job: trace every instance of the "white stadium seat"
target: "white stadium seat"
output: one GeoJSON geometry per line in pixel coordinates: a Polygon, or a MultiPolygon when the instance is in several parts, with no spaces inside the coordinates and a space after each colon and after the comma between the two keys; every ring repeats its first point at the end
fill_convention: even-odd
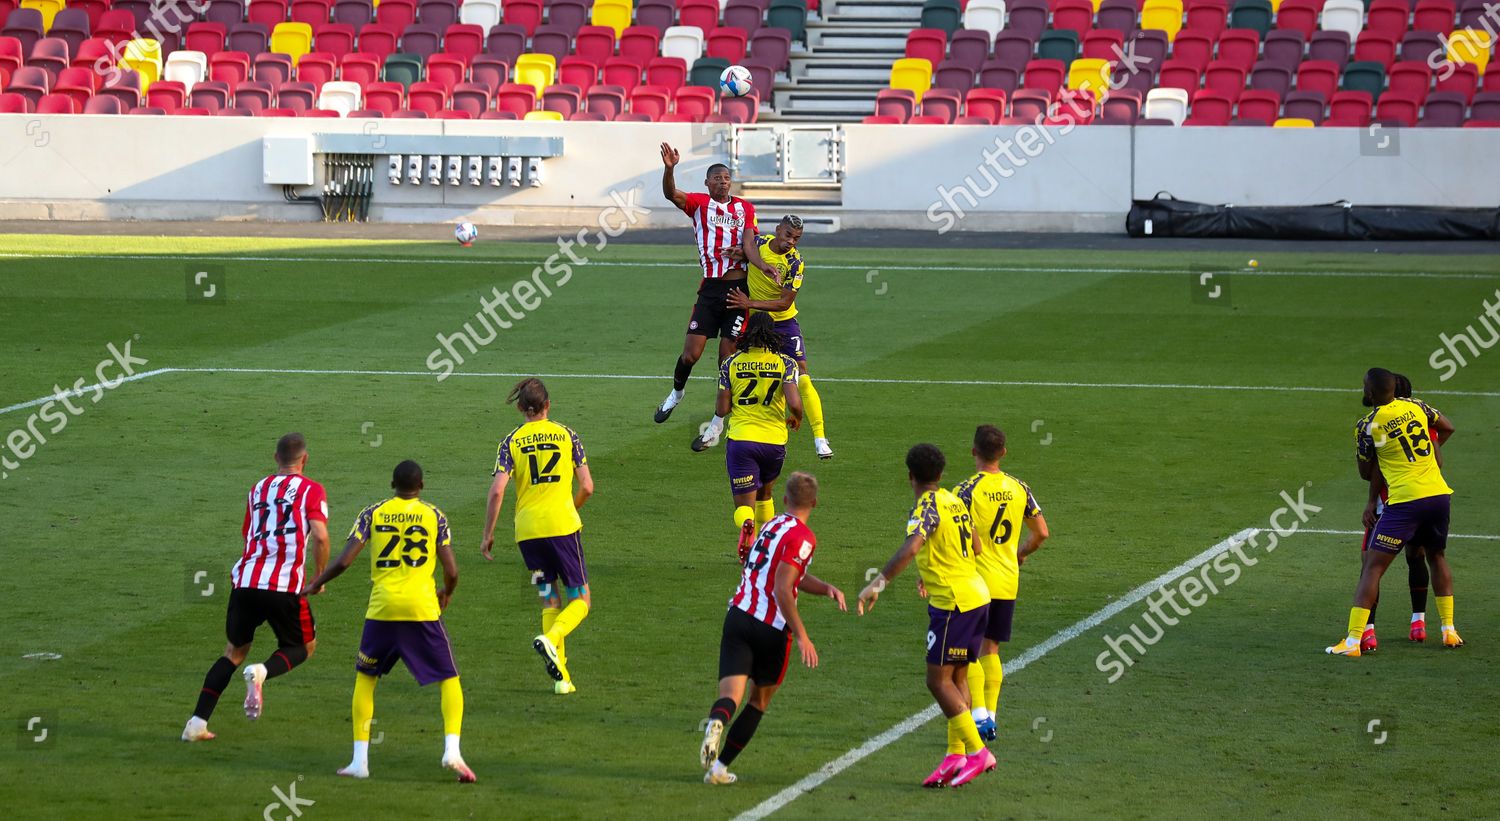
{"type": "Polygon", "coordinates": [[[1176,88],[1155,88],[1148,92],[1144,104],[1143,117],[1149,119],[1161,119],[1170,120],[1179,127],[1186,118],[1188,111],[1189,96],[1187,90],[1176,88]]]}
{"type": "Polygon", "coordinates": [[[679,57],[686,61],[689,68],[703,54],[704,44],[704,33],[696,26],[673,26],[666,29],[661,41],[661,54],[665,57],[679,57]]]}

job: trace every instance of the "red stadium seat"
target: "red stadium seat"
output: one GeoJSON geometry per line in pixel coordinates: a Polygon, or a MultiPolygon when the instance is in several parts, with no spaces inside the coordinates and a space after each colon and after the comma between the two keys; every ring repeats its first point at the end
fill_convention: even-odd
{"type": "Polygon", "coordinates": [[[677,113],[692,116],[694,122],[701,122],[707,117],[715,113],[716,95],[714,89],[700,86],[686,86],[676,89],[673,95],[673,110],[677,113]]]}
{"type": "Polygon", "coordinates": [[[629,110],[634,113],[642,113],[652,117],[653,121],[657,121],[669,111],[670,91],[664,87],[649,85],[644,85],[631,90],[629,94],[629,110]]]}

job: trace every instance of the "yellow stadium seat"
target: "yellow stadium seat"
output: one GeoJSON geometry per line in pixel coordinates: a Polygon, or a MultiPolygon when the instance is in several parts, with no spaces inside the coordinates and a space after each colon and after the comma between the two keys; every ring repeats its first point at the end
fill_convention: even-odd
{"type": "Polygon", "coordinates": [[[1183,10],[1181,0],[1147,0],[1141,12],[1141,19],[1140,28],[1145,29],[1153,29],[1165,31],[1169,41],[1175,40],[1175,36],[1180,30],[1182,26],[1183,10]]]}
{"type": "Polygon", "coordinates": [[[892,65],[889,84],[890,88],[905,89],[913,91],[918,102],[931,85],[932,65],[929,60],[922,58],[899,58],[892,65]]]}
{"type": "Polygon", "coordinates": [[[563,116],[560,112],[545,110],[533,110],[525,114],[524,120],[531,121],[555,121],[560,122],[564,120],[563,116]]]}
{"type": "Polygon", "coordinates": [[[1077,58],[1070,64],[1067,80],[1067,88],[1091,90],[1096,97],[1102,96],[1110,88],[1111,72],[1111,64],[1108,60],[1093,58],[1077,58]]]}
{"type": "Polygon", "coordinates": [[[1314,128],[1315,124],[1312,120],[1303,118],[1280,118],[1274,122],[1273,127],[1278,128],[1314,128]]]}
{"type": "Polygon", "coordinates": [[[554,83],[556,68],[555,58],[551,54],[537,53],[525,53],[517,58],[514,71],[516,83],[531,85],[536,89],[537,96],[540,97],[545,89],[554,83]]]}
{"type": "Polygon", "coordinates": [[[294,66],[298,64],[301,56],[311,52],[313,36],[310,24],[298,22],[283,22],[277,24],[272,31],[269,44],[269,51],[289,55],[294,66]]]}
{"type": "Polygon", "coordinates": [[[1450,37],[1447,54],[1448,59],[1453,62],[1473,64],[1481,76],[1485,72],[1490,56],[1490,50],[1493,44],[1493,38],[1486,30],[1470,28],[1453,32],[1450,37]]]}
{"type": "Polygon", "coordinates": [[[65,0],[22,0],[21,8],[35,9],[41,12],[43,19],[43,26],[44,30],[50,30],[57,12],[65,8],[65,0]]]}
{"type": "Polygon", "coordinates": [[[159,42],[153,39],[143,38],[127,41],[119,63],[123,67],[136,71],[140,78],[140,87],[143,94],[148,89],[150,84],[161,78],[163,61],[159,42]]]}
{"type": "Polygon", "coordinates": [[[614,28],[617,38],[621,36],[625,28],[631,25],[632,11],[632,0],[596,0],[593,6],[591,14],[591,24],[598,26],[608,26],[614,28]]]}

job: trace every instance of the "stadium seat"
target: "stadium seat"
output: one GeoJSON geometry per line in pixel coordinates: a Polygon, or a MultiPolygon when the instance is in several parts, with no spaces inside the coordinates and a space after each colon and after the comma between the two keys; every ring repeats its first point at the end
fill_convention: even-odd
{"type": "Polygon", "coordinates": [[[947,33],[951,33],[960,27],[961,19],[961,6],[959,0],[925,0],[921,12],[920,27],[940,29],[947,33]]]}
{"type": "Polygon", "coordinates": [[[190,24],[185,35],[184,49],[198,51],[210,56],[224,50],[227,33],[227,29],[223,24],[208,22],[195,22],[190,24]]]}
{"type": "Polygon", "coordinates": [[[1263,37],[1271,29],[1274,16],[1271,0],[1236,0],[1230,12],[1228,24],[1230,29],[1249,29],[1255,31],[1258,37],[1263,37]]]}
{"type": "Polygon", "coordinates": [[[658,121],[670,111],[670,94],[666,89],[657,86],[643,85],[631,90],[629,94],[629,112],[646,115],[653,121],[658,121]]]}
{"type": "Polygon", "coordinates": [[[274,106],[275,89],[267,83],[256,81],[244,81],[233,86],[233,101],[236,108],[243,109],[255,114],[264,109],[274,106]]]}
{"type": "Polygon", "coordinates": [[[1033,58],[1034,54],[1035,41],[1027,35],[1018,32],[1006,31],[996,38],[992,60],[1000,64],[1014,66],[1018,71],[1024,69],[1025,64],[1033,58]]]}
{"type": "Polygon", "coordinates": [[[631,25],[632,11],[632,4],[627,0],[595,0],[590,17],[590,24],[597,26],[607,26],[613,28],[617,38],[624,34],[625,29],[631,25]]]}
{"type": "Polygon", "coordinates": [[[35,10],[40,12],[43,30],[50,29],[56,14],[65,7],[64,0],[21,0],[21,8],[35,10]]]}
{"type": "Polygon", "coordinates": [[[1396,92],[1388,91],[1380,96],[1375,111],[1375,118],[1382,121],[1395,121],[1405,127],[1412,127],[1416,126],[1421,105],[1415,98],[1396,92]]]}
{"type": "Polygon", "coordinates": [[[1340,31],[1329,31],[1319,30],[1308,40],[1305,60],[1324,61],[1334,64],[1336,70],[1341,72],[1350,57],[1352,39],[1347,33],[1340,31]]]}
{"type": "Polygon", "coordinates": [[[940,116],[930,115],[917,115],[908,120],[906,124],[925,125],[946,125],[949,123],[940,116]]]}
{"type": "Polygon", "coordinates": [[[1344,32],[1351,42],[1360,34],[1364,27],[1365,4],[1360,0],[1326,0],[1319,17],[1319,26],[1322,30],[1344,32]]]}
{"type": "Polygon", "coordinates": [[[704,40],[702,31],[695,27],[687,26],[673,26],[666,31],[661,40],[661,56],[678,57],[690,65],[703,55],[703,44],[704,40]]]}
{"type": "Polygon", "coordinates": [[[1009,15],[1006,28],[1001,34],[1002,37],[1007,33],[1023,36],[1033,45],[1047,28],[1049,11],[1045,0],[1009,0],[1009,15]]]}
{"type": "MultiPolygon", "coordinates": [[[[320,88],[316,101],[316,108],[337,111],[342,116],[346,116],[351,112],[363,108],[363,97],[361,88],[357,83],[341,81],[330,81],[324,83],[320,88]]],[[[238,103],[238,94],[235,99],[238,103]]]]}
{"type": "Polygon", "coordinates": [[[1461,94],[1468,101],[1472,101],[1479,84],[1479,77],[1476,67],[1471,64],[1449,64],[1454,70],[1445,78],[1440,71],[1434,90],[1461,94]]]}
{"type": "Polygon", "coordinates": [[[1181,124],[1185,126],[1225,126],[1229,124],[1234,103],[1232,99],[1210,88],[1205,88],[1193,95],[1190,116],[1181,124]]]}
{"type": "Polygon", "coordinates": [[[292,72],[290,56],[271,52],[266,52],[254,55],[252,66],[252,75],[254,79],[271,83],[274,87],[291,80],[292,72]]]}
{"type": "Polygon", "coordinates": [[[709,35],[705,43],[705,55],[711,57],[727,60],[731,64],[738,64],[744,60],[747,53],[748,37],[744,31],[734,28],[719,27],[713,30],[709,35]]]}
{"type": "Polygon", "coordinates": [[[1010,95],[1010,116],[1023,119],[1028,122],[1034,123],[1039,121],[1045,117],[1052,103],[1052,93],[1048,90],[1021,88],[1010,95]]]}
{"type": "Polygon", "coordinates": [[[445,29],[459,22],[458,17],[460,3],[456,0],[419,0],[417,7],[417,21],[424,24],[434,26],[440,29],[445,29]]]}
{"type": "Polygon", "coordinates": [[[1172,44],[1171,58],[1175,63],[1194,65],[1201,73],[1213,59],[1215,40],[1202,32],[1185,30],[1179,34],[1172,44]]]}
{"type": "Polygon", "coordinates": [[[51,93],[42,96],[36,106],[36,114],[72,114],[79,113],[80,107],[74,98],[65,94],[51,93]]]}
{"type": "Polygon", "coordinates": [[[389,115],[403,108],[405,101],[405,88],[400,83],[380,81],[364,84],[362,93],[364,109],[378,111],[384,114],[389,115]]]}
{"type": "MultiPolygon", "coordinates": [[[[687,83],[688,75],[688,66],[678,57],[656,57],[649,61],[645,68],[645,76],[644,83],[650,85],[657,85],[672,89],[680,87],[687,83]]],[[[630,85],[636,85],[641,84],[638,82],[630,85]]]]}
{"type": "Polygon", "coordinates": [[[1483,91],[1475,94],[1470,107],[1470,119],[1488,121],[1500,121],[1500,91],[1483,91]]]}
{"type": "Polygon", "coordinates": [[[463,24],[477,25],[486,32],[502,22],[501,4],[499,0],[466,0],[459,6],[459,19],[463,24]]]}
{"type": "Polygon", "coordinates": [[[984,32],[964,29],[956,32],[948,44],[947,59],[958,65],[962,65],[976,72],[988,58],[991,40],[984,32]]]}
{"type": "Polygon", "coordinates": [[[67,43],[71,54],[76,52],[80,44],[90,36],[92,28],[88,18],[88,14],[80,8],[65,8],[59,11],[52,25],[48,30],[48,36],[60,39],[67,43]]]}
{"type": "Polygon", "coordinates": [[[1189,96],[1187,91],[1175,88],[1157,88],[1150,91],[1146,96],[1143,112],[1144,117],[1148,119],[1161,119],[1170,121],[1174,125],[1181,125],[1187,117],[1189,96]]]}
{"type": "MultiPolygon", "coordinates": [[[[388,117],[392,119],[428,119],[429,115],[424,111],[416,111],[408,109],[399,109],[390,113],[388,117]]],[[[292,116],[296,116],[295,111],[292,116]]]]}
{"type": "Polygon", "coordinates": [[[1004,0],[970,0],[962,12],[962,29],[984,31],[987,35],[989,40],[993,40],[1004,27],[1006,9],[1004,0]]]}
{"type": "Polygon", "coordinates": [[[875,104],[875,115],[894,118],[898,122],[905,123],[915,112],[917,98],[915,92],[910,89],[900,88],[888,88],[877,92],[875,104]]]}
{"type": "Polygon", "coordinates": [[[506,0],[502,5],[502,16],[504,25],[519,27],[528,39],[537,27],[542,23],[544,13],[541,0],[506,0]]]}
{"type": "MultiPolygon", "coordinates": [[[[742,97],[725,97],[720,102],[720,114],[726,122],[734,124],[753,124],[758,121],[759,107],[759,101],[755,94],[742,97]]],[[[716,122],[714,115],[709,115],[704,122],[716,122]]]]}
{"type": "Polygon", "coordinates": [[[618,57],[634,62],[638,68],[643,68],[647,62],[661,54],[661,32],[651,27],[638,25],[629,27],[618,39],[618,57]]]}
{"type": "Polygon", "coordinates": [[[1006,93],[997,89],[977,88],[971,90],[966,94],[964,108],[965,116],[981,119],[985,122],[992,125],[997,123],[1004,114],[1006,107],[1006,93]]]}
{"type": "Polygon", "coordinates": [[[1140,28],[1164,31],[1169,41],[1173,40],[1182,28],[1183,12],[1181,0],[1146,0],[1141,11],[1140,28]]]}
{"type": "Polygon", "coordinates": [[[1000,63],[992,59],[986,62],[981,68],[975,83],[975,87],[993,89],[1009,93],[1020,87],[1020,80],[1022,69],[1000,63]]]}
{"type": "Polygon", "coordinates": [[[0,114],[9,113],[19,113],[24,114],[33,113],[33,105],[27,97],[15,92],[0,93],[0,114]]]}
{"type": "Polygon", "coordinates": [[[124,110],[119,100],[111,97],[95,96],[85,102],[82,113],[87,114],[104,114],[115,115],[122,114],[124,110]]]}
{"type": "Polygon", "coordinates": [[[762,26],[765,11],[758,0],[729,0],[723,7],[721,21],[723,26],[738,28],[751,35],[762,26]]]}
{"type": "Polygon", "coordinates": [[[1326,100],[1331,99],[1338,87],[1339,69],[1333,62],[1309,60],[1299,64],[1296,79],[1296,89],[1300,91],[1312,91],[1321,93],[1326,100]]]}
{"type": "Polygon", "coordinates": [[[1275,121],[1272,125],[1276,128],[1314,128],[1315,124],[1311,120],[1294,118],[1282,118],[1275,121]]]}
{"type": "Polygon", "coordinates": [[[945,60],[939,63],[934,73],[932,82],[933,88],[946,88],[964,92],[973,87],[975,72],[964,65],[958,64],[951,60],[945,60]]]}
{"type": "Polygon", "coordinates": [[[337,61],[334,55],[320,52],[310,52],[302,57],[293,73],[297,80],[310,83],[320,88],[324,83],[337,79],[337,61]]]}
{"type": "Polygon", "coordinates": [[[169,113],[173,112],[186,105],[187,93],[182,83],[168,80],[158,80],[145,90],[145,98],[147,106],[160,108],[169,113]]]}
{"type": "Polygon", "coordinates": [[[1112,67],[1108,60],[1081,58],[1074,61],[1070,66],[1067,78],[1067,87],[1071,89],[1090,90],[1097,96],[1103,96],[1110,87],[1112,67]]]}
{"type": "Polygon", "coordinates": [[[1114,92],[1104,99],[1100,106],[1100,116],[1094,121],[1100,124],[1123,125],[1134,125],[1138,119],[1142,103],[1141,94],[1133,90],[1121,89],[1114,92]]]}
{"type": "Polygon", "coordinates": [[[766,26],[787,30],[790,34],[792,39],[806,44],[806,21],[807,9],[801,0],[771,0],[766,19],[766,26]]]}
{"type": "Polygon", "coordinates": [[[1113,30],[1096,29],[1085,34],[1081,51],[1081,56],[1089,59],[1101,59],[1112,63],[1120,60],[1124,50],[1124,36],[1121,31],[1113,30]]]}
{"type": "Polygon", "coordinates": [[[71,50],[67,42],[60,38],[50,36],[41,38],[34,44],[27,65],[44,69],[54,80],[58,74],[70,65],[70,54],[71,50]]]}
{"type": "Polygon", "coordinates": [[[524,52],[528,35],[523,27],[512,24],[502,24],[491,29],[485,43],[485,53],[500,58],[510,65],[524,52]]]}
{"type": "Polygon", "coordinates": [[[938,29],[915,29],[908,33],[906,38],[904,56],[908,58],[918,58],[927,60],[934,66],[943,60],[947,49],[947,33],[938,29]]]}
{"type": "Polygon", "coordinates": [[[916,100],[920,101],[922,95],[931,85],[932,66],[928,60],[916,58],[899,58],[892,65],[888,87],[893,88],[904,88],[912,91],[916,100]]]}
{"type": "Polygon", "coordinates": [[[191,91],[193,85],[208,78],[208,57],[201,52],[184,50],[179,50],[168,55],[163,70],[163,78],[182,83],[187,90],[191,91]]]}
{"type": "Polygon", "coordinates": [[[1223,32],[1218,43],[1217,60],[1233,65],[1248,73],[1258,58],[1260,47],[1260,35],[1253,31],[1244,29],[1230,29],[1223,32]]]}
{"type": "Polygon", "coordinates": [[[387,55],[382,67],[381,78],[386,81],[400,82],[404,86],[409,88],[412,83],[420,80],[423,75],[423,61],[418,55],[402,54],[387,55]]]}
{"type": "Polygon", "coordinates": [[[140,76],[135,70],[124,69],[116,72],[106,78],[105,85],[99,92],[99,94],[116,98],[128,109],[141,105],[140,76]]]}
{"type": "Polygon", "coordinates": [[[864,117],[861,124],[878,125],[893,125],[900,124],[895,118],[886,116],[872,115],[864,117]]]}
{"type": "Polygon", "coordinates": [[[689,70],[686,84],[717,88],[722,72],[729,67],[728,61],[711,57],[703,57],[695,61],[689,70]]]}
{"type": "Polygon", "coordinates": [[[616,36],[612,28],[600,26],[582,26],[576,34],[573,54],[598,66],[614,56],[616,36]]]}
{"type": "Polygon", "coordinates": [[[708,117],[716,113],[717,103],[717,96],[714,88],[701,86],[683,86],[672,93],[672,109],[675,113],[688,115],[695,122],[702,122],[708,117]]]}
{"type": "Polygon", "coordinates": [[[1202,86],[1202,71],[1192,64],[1180,62],[1174,59],[1166,62],[1163,66],[1158,77],[1158,87],[1180,89],[1190,93],[1194,92],[1202,86]]]}
{"type": "Polygon", "coordinates": [[[1066,80],[1066,69],[1060,61],[1048,59],[1036,59],[1027,63],[1023,77],[1023,83],[1026,88],[1039,89],[1053,92],[1062,87],[1066,80]]]}
{"type": "Polygon", "coordinates": [[[448,91],[442,84],[426,81],[416,81],[409,86],[407,92],[407,107],[412,110],[424,111],[430,114],[435,114],[447,108],[448,102],[448,91]]]}
{"type": "Polygon", "coordinates": [[[1273,92],[1278,99],[1291,90],[1293,79],[1292,71],[1284,66],[1271,63],[1267,61],[1262,61],[1255,64],[1247,79],[1247,84],[1250,89],[1273,92]]]}
{"type": "Polygon", "coordinates": [[[374,8],[371,0],[335,0],[332,6],[332,21],[358,29],[374,21],[374,8]]]}
{"type": "Polygon", "coordinates": [[[606,85],[597,85],[587,91],[584,101],[584,110],[591,113],[597,114],[607,121],[613,120],[619,115],[626,110],[626,90],[618,86],[606,85]]]}
{"type": "MultiPolygon", "coordinates": [[[[576,56],[567,56],[558,64],[557,83],[573,85],[585,89],[599,81],[600,71],[599,64],[587,59],[576,56]]],[[[609,60],[617,59],[610,56],[609,60]]]]}
{"type": "Polygon", "coordinates": [[[1285,117],[1307,119],[1320,126],[1325,116],[1326,98],[1321,92],[1293,91],[1288,94],[1284,100],[1282,113],[1285,117]]]}
{"type": "MultiPolygon", "coordinates": [[[[115,62],[110,42],[98,37],[92,37],[83,41],[76,49],[71,65],[75,67],[83,67],[92,68],[97,65],[111,65],[115,62]]],[[[12,39],[0,37],[0,43],[13,43],[16,47],[15,55],[19,61],[19,44],[12,39]]],[[[5,53],[0,49],[0,67],[4,66],[5,53]]]]}
{"type": "Polygon", "coordinates": [[[542,110],[555,111],[561,114],[565,120],[570,118],[572,114],[581,109],[583,97],[581,88],[574,85],[561,83],[550,86],[544,90],[540,104],[542,110]]]}
{"type": "Polygon", "coordinates": [[[1054,0],[1051,5],[1052,15],[1052,29],[1058,31],[1072,31],[1078,38],[1082,38],[1085,33],[1093,29],[1095,9],[1092,0],[1054,0]]]}
{"type": "Polygon", "coordinates": [[[517,58],[514,69],[515,83],[532,86],[536,97],[540,97],[544,89],[554,83],[556,73],[555,62],[551,55],[544,54],[526,53],[517,58]]]}
{"type": "Polygon", "coordinates": [[[160,44],[156,40],[137,38],[126,43],[119,65],[135,71],[140,75],[140,86],[143,91],[148,89],[152,83],[159,79],[162,67],[162,57],[160,44]]]}
{"type": "Polygon", "coordinates": [[[289,82],[284,84],[277,89],[277,107],[291,109],[300,113],[315,108],[317,89],[309,84],[297,82],[289,82]]]}
{"type": "Polygon", "coordinates": [[[243,22],[229,25],[225,46],[226,50],[241,52],[251,55],[261,54],[267,50],[269,38],[269,30],[263,25],[256,23],[247,23],[243,22]]]}
{"type": "Polygon", "coordinates": [[[1468,29],[1453,32],[1448,42],[1447,58],[1454,63],[1474,65],[1479,74],[1485,74],[1490,58],[1490,53],[1493,43],[1493,37],[1484,29],[1468,29]]]}
{"type": "MultiPolygon", "coordinates": [[[[375,22],[384,24],[399,32],[412,24],[416,21],[416,0],[381,0],[375,3],[375,22]]],[[[512,0],[519,5],[528,0],[512,0]]]]}
{"type": "Polygon", "coordinates": [[[292,0],[288,9],[288,21],[304,23],[315,28],[320,24],[327,23],[331,21],[332,0],[292,0]]]}
{"type": "Polygon", "coordinates": [[[764,62],[775,72],[785,72],[789,67],[789,57],[792,39],[790,33],[783,29],[771,28],[763,28],[756,31],[750,39],[749,54],[752,61],[764,62]]]}
{"type": "Polygon", "coordinates": [[[1406,0],[1372,0],[1367,9],[1364,30],[1389,34],[1398,40],[1408,29],[1408,19],[1411,12],[1411,7],[1406,0]]]}
{"type": "Polygon", "coordinates": [[[1414,99],[1419,104],[1424,102],[1432,85],[1432,71],[1425,61],[1403,61],[1395,64],[1387,74],[1387,92],[1414,99]]]}
{"type": "Polygon", "coordinates": [[[1450,92],[1432,92],[1422,106],[1421,118],[1417,124],[1422,127],[1447,127],[1454,128],[1461,127],[1465,119],[1466,104],[1461,94],[1450,92]]]}
{"type": "Polygon", "coordinates": [[[923,95],[915,116],[938,117],[943,124],[951,123],[959,114],[962,107],[962,97],[959,92],[949,89],[933,88],[923,95]]]}
{"type": "Polygon", "coordinates": [[[563,29],[548,24],[544,24],[537,27],[532,39],[528,53],[550,55],[555,62],[559,62],[572,51],[572,36],[563,29]]]}
{"type": "MultiPolygon", "coordinates": [[[[607,85],[619,86],[626,89],[632,88],[642,83],[642,67],[629,58],[619,57],[610,57],[603,65],[598,82],[607,85]]],[[[686,67],[677,58],[655,58],[675,61],[676,65],[680,67],[680,76],[678,82],[669,85],[674,88],[680,86],[686,75],[686,67]]],[[[588,85],[578,84],[587,90],[588,85]]]]}
{"type": "Polygon", "coordinates": [[[455,110],[466,111],[476,118],[480,117],[483,113],[490,110],[492,101],[492,93],[486,85],[478,83],[465,83],[457,83],[453,90],[451,106],[455,110]]]}
{"type": "Polygon", "coordinates": [[[1305,42],[1306,38],[1300,31],[1286,30],[1277,30],[1268,33],[1261,46],[1261,58],[1268,63],[1281,66],[1294,73],[1304,57],[1306,49],[1305,42]]]}
{"type": "Polygon", "coordinates": [[[229,107],[230,97],[230,89],[227,84],[210,80],[198,83],[189,91],[187,107],[203,109],[211,113],[216,113],[221,110],[229,107]]]}
{"type": "Polygon", "coordinates": [[[1369,124],[1373,101],[1368,91],[1339,91],[1330,98],[1329,111],[1324,123],[1326,126],[1359,127],[1363,128],[1369,124]]]}
{"type": "Polygon", "coordinates": [[[287,0],[249,0],[246,6],[246,22],[257,23],[265,26],[269,29],[287,19],[287,0]]]}
{"type": "MultiPolygon", "coordinates": [[[[403,29],[398,45],[400,53],[415,55],[425,60],[440,50],[442,38],[442,30],[432,25],[420,23],[415,23],[403,29]]],[[[564,43],[562,53],[567,54],[567,35],[563,35],[564,43]]]]}
{"type": "Polygon", "coordinates": [[[720,11],[718,0],[678,0],[678,24],[699,29],[706,39],[709,32],[718,26],[720,11]]]}
{"type": "Polygon", "coordinates": [[[1240,118],[1260,120],[1269,123],[1277,119],[1281,109],[1281,96],[1272,91],[1259,89],[1245,90],[1240,96],[1236,108],[1236,117],[1240,118]]]}
{"type": "Polygon", "coordinates": [[[276,25],[272,31],[269,44],[270,51],[288,55],[294,67],[303,55],[311,51],[313,42],[312,28],[308,23],[284,22],[276,25]]]}
{"type": "Polygon", "coordinates": [[[1189,2],[1185,9],[1185,22],[1181,33],[1192,32],[1200,33],[1214,40],[1227,27],[1228,7],[1220,3],[1189,2]]]}
{"type": "Polygon", "coordinates": [[[1355,61],[1348,64],[1342,76],[1341,87],[1345,90],[1355,90],[1367,92],[1373,100],[1378,100],[1385,85],[1385,71],[1379,63],[1355,61]]]}
{"type": "Polygon", "coordinates": [[[559,122],[564,121],[564,117],[558,111],[534,110],[526,113],[522,119],[526,121],[534,121],[559,122]]]}
{"type": "Polygon", "coordinates": [[[536,90],[531,84],[505,83],[500,88],[495,97],[495,110],[512,111],[518,119],[527,112],[535,109],[537,105],[537,95],[536,90]]]}
{"type": "Polygon", "coordinates": [[[1126,34],[1136,30],[1139,13],[1136,4],[1136,0],[1103,0],[1096,9],[1096,28],[1106,30],[1114,30],[1126,34]]]}

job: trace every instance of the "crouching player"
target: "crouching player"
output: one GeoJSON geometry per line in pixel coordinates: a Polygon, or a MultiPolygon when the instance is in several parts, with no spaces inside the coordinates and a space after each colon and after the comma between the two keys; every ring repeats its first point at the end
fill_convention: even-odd
{"type": "Polygon", "coordinates": [[[881,571],[859,594],[859,614],[870,610],[888,582],[898,576],[914,558],[929,599],[930,626],[927,635],[927,686],[947,720],[947,753],[936,770],[922,784],[926,787],[961,786],[997,766],[995,756],[985,747],[969,711],[968,666],[978,655],[987,623],[990,593],[977,569],[971,547],[971,519],[965,504],[940,485],[946,458],[934,444],[919,444],[908,450],[906,463],[917,504],[909,516],[906,540],[881,571]]]}
{"type": "Polygon", "coordinates": [[[707,784],[731,784],[737,777],[727,770],[751,739],[785,675],[793,641],[797,642],[803,662],[810,668],[818,666],[818,655],[800,616],[797,601],[798,591],[832,598],[843,612],[847,609],[843,592],[806,572],[817,543],[806,522],[817,501],[818,484],[811,474],[796,472],[788,479],[784,498],[785,512],[771,519],[760,530],[743,567],[739,587],[731,599],[723,626],[719,663],[719,697],[710,710],[700,751],[707,784]],[[745,706],[724,737],[725,728],[742,702],[745,706]]]}

